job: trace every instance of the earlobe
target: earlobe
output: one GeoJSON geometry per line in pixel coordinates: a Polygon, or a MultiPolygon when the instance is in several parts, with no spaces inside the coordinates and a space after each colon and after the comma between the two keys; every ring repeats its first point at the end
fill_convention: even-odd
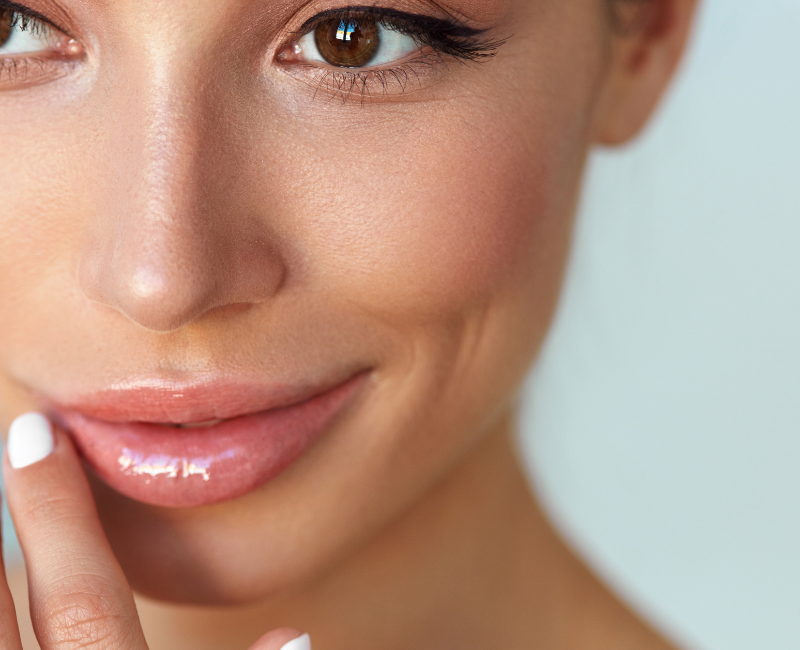
{"type": "Polygon", "coordinates": [[[612,18],[614,33],[605,79],[595,105],[594,118],[594,142],[599,145],[614,146],[626,143],[641,131],[656,108],[676,70],[686,46],[696,6],[698,0],[611,0],[615,3],[612,18]]]}

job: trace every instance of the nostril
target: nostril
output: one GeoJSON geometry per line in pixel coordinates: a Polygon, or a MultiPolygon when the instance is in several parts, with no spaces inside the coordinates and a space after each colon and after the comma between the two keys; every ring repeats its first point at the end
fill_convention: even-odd
{"type": "Polygon", "coordinates": [[[286,269],[283,256],[277,248],[278,239],[266,219],[256,219],[246,212],[237,213],[231,205],[220,205],[224,197],[210,197],[190,178],[178,186],[186,189],[179,192],[172,185],[160,189],[178,194],[154,207],[154,202],[146,200],[155,190],[142,180],[139,194],[128,200],[103,204],[83,233],[77,264],[78,281],[85,296],[118,312],[137,325],[154,332],[171,332],[190,324],[210,312],[228,308],[224,313],[230,315],[247,306],[266,301],[280,290],[286,269]]]}
{"type": "Polygon", "coordinates": [[[161,332],[175,331],[208,313],[219,309],[231,316],[250,305],[265,301],[279,290],[283,280],[285,268],[281,256],[264,247],[253,254],[252,245],[242,236],[232,248],[225,238],[207,239],[190,236],[177,232],[172,241],[143,242],[129,236],[124,242],[114,241],[111,237],[100,245],[86,245],[80,262],[79,279],[83,292],[92,301],[108,306],[145,329],[161,332]]]}
{"type": "Polygon", "coordinates": [[[216,282],[212,274],[206,270],[170,268],[168,264],[149,264],[134,269],[128,276],[122,271],[110,281],[110,298],[107,302],[131,320],[148,329],[156,331],[172,331],[192,322],[206,312],[216,307],[225,298],[215,295],[216,282]]]}
{"type": "Polygon", "coordinates": [[[226,296],[218,294],[217,280],[208,265],[198,264],[192,265],[174,255],[148,256],[144,259],[129,259],[136,254],[130,251],[125,257],[118,255],[114,256],[92,247],[83,262],[80,277],[83,293],[93,301],[107,306],[123,315],[129,320],[149,330],[163,332],[179,329],[225,301],[226,296]]]}

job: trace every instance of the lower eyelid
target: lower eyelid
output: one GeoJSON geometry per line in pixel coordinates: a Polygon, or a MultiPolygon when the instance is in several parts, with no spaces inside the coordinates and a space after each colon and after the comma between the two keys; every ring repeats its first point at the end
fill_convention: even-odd
{"type": "Polygon", "coordinates": [[[391,65],[405,59],[421,49],[419,44],[415,38],[399,31],[388,27],[378,22],[380,33],[381,45],[376,57],[365,66],[352,68],[331,64],[322,57],[316,45],[316,30],[311,30],[302,36],[289,46],[285,46],[275,58],[282,63],[320,63],[328,65],[335,69],[363,70],[391,65]]]}
{"type": "Polygon", "coordinates": [[[7,40],[0,48],[0,60],[12,57],[29,58],[39,58],[49,53],[62,58],[77,58],[83,54],[83,49],[77,42],[58,29],[49,24],[34,18],[16,18],[14,26],[7,40]]]}
{"type": "Polygon", "coordinates": [[[362,104],[366,101],[418,101],[424,97],[417,94],[428,86],[439,67],[442,58],[433,46],[421,44],[418,39],[399,30],[382,26],[382,46],[375,59],[361,67],[349,67],[332,65],[323,59],[316,46],[315,31],[309,32],[283,48],[275,55],[275,59],[289,74],[307,85],[316,99],[325,96],[346,102],[350,99],[362,104]]]}
{"type": "Polygon", "coordinates": [[[306,85],[311,98],[324,101],[331,100],[346,104],[352,101],[359,105],[376,102],[419,101],[428,98],[428,94],[423,92],[431,83],[431,75],[435,74],[437,67],[432,65],[429,57],[421,56],[392,67],[361,69],[338,68],[307,65],[292,66],[286,69],[294,77],[306,85]]]}
{"type": "Polygon", "coordinates": [[[35,52],[18,54],[8,54],[0,51],[0,92],[8,90],[19,90],[48,83],[69,75],[85,54],[81,46],[74,41],[65,37],[64,47],[57,51],[44,50],[35,52]]]}

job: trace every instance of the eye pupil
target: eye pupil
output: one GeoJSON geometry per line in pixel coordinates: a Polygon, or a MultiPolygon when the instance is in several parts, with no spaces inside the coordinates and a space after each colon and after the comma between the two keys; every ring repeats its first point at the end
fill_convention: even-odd
{"type": "Polygon", "coordinates": [[[356,19],[333,19],[322,24],[315,31],[316,44],[320,54],[327,63],[339,67],[362,67],[368,64],[375,56],[380,46],[380,34],[377,22],[370,18],[358,18],[356,19]]]}
{"type": "Polygon", "coordinates": [[[4,46],[10,39],[13,27],[13,13],[7,10],[0,10],[0,47],[4,46]]]}

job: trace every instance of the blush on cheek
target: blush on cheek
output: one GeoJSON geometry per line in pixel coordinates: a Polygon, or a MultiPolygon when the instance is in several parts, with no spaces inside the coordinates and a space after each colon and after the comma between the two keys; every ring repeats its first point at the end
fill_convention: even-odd
{"type": "Polygon", "coordinates": [[[417,209],[407,215],[409,239],[406,251],[410,258],[429,270],[427,274],[428,290],[440,294],[462,294],[464,298],[482,296],[494,290],[505,281],[526,255],[534,252],[537,232],[549,217],[548,210],[549,188],[547,179],[521,164],[520,157],[514,152],[497,148],[483,150],[477,155],[465,155],[459,158],[429,159],[431,167],[421,172],[432,180],[417,197],[417,209]]]}
{"type": "MultiPolygon", "coordinates": [[[[359,295],[375,304],[384,304],[394,310],[400,307],[407,316],[454,310],[485,302],[509,283],[511,278],[529,272],[537,256],[537,248],[548,245],[560,214],[554,209],[557,171],[542,163],[542,149],[536,155],[529,146],[495,131],[476,138],[473,130],[454,127],[433,138],[415,138],[416,146],[395,157],[391,164],[394,174],[391,191],[382,192],[380,201],[369,202],[373,210],[367,215],[350,210],[349,227],[360,231],[360,236],[340,238],[340,264],[355,271],[346,280],[351,294],[356,283],[359,295]]],[[[354,187],[348,194],[359,197],[365,195],[354,187]]]]}

